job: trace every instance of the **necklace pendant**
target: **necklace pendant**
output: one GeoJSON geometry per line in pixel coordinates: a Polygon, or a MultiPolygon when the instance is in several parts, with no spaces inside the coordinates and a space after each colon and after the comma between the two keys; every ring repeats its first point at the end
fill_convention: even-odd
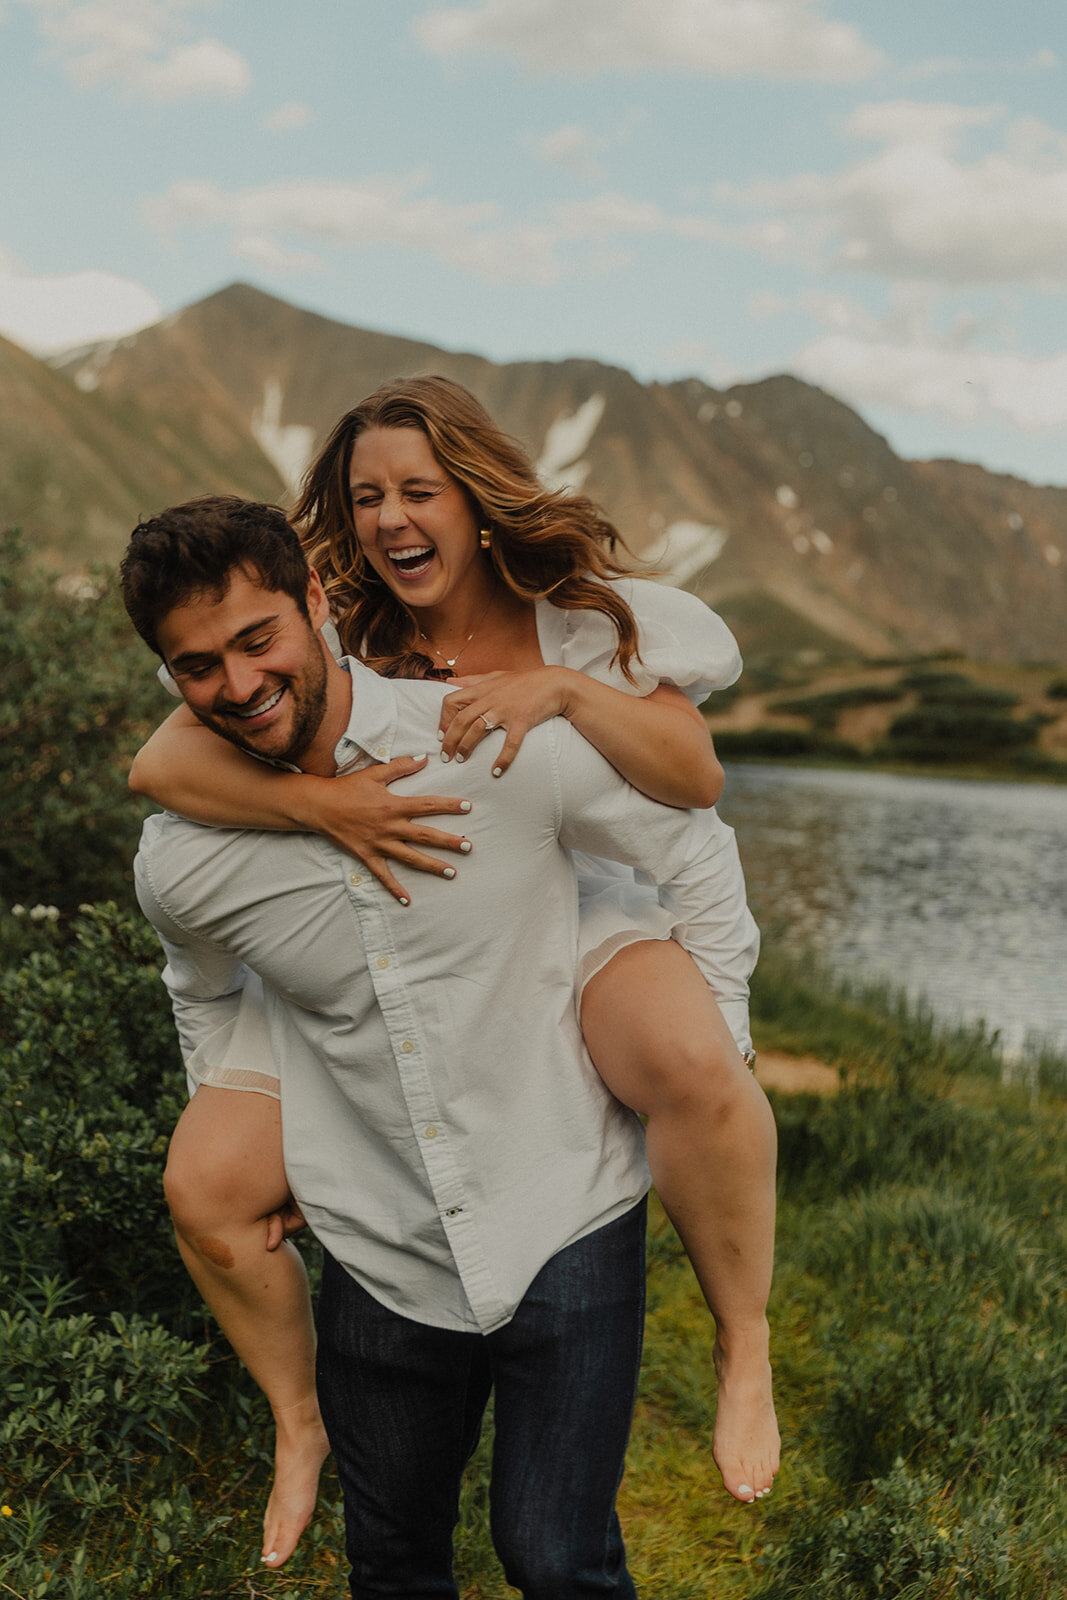
{"type": "Polygon", "coordinates": [[[444,658],[446,665],[450,668],[454,667],[458,658],[458,654],[457,657],[451,658],[444,658]]]}

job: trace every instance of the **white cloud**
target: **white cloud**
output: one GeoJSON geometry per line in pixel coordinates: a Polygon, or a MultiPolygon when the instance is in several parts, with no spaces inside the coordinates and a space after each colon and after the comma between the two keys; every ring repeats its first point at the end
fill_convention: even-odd
{"type": "Polygon", "coordinates": [[[554,284],[578,266],[593,273],[611,271],[621,260],[615,241],[640,235],[709,240],[724,236],[722,227],[701,217],[667,214],[654,205],[607,191],[581,202],[550,207],[541,218],[516,223],[503,219],[498,206],[488,202],[451,203],[427,192],[427,175],[416,173],[352,181],[294,180],[229,192],[207,180],[185,179],[145,205],[146,219],[163,235],[185,227],[229,227],[235,252],[274,270],[312,270],[320,260],[304,246],[354,248],[385,244],[423,252],[448,265],[494,283],[554,284]]]}
{"type": "Polygon", "coordinates": [[[1030,431],[1067,425],[1067,351],[1038,356],[1011,350],[980,348],[976,339],[987,330],[973,318],[962,317],[945,331],[934,327],[934,302],[928,295],[902,295],[887,317],[879,320],[841,297],[805,297],[806,307],[820,318],[827,329],[791,357],[790,369],[858,405],[885,405],[902,412],[931,412],[962,422],[992,417],[1030,431]]]}
{"type": "Polygon", "coordinates": [[[125,335],[157,321],[163,312],[157,298],[141,285],[102,271],[86,271],[65,275],[32,276],[5,265],[6,253],[0,256],[0,333],[37,355],[50,354],[69,347],[125,335]]]}
{"type": "Polygon", "coordinates": [[[789,310],[789,301],[776,291],[760,290],[752,293],[745,304],[749,314],[756,322],[770,321],[789,310]]]}
{"type": "Polygon", "coordinates": [[[654,353],[654,371],[659,374],[700,377],[713,388],[722,389],[727,388],[742,377],[741,369],[734,363],[725,359],[720,350],[713,342],[695,337],[683,337],[658,347],[654,353]]]}
{"type": "Polygon", "coordinates": [[[902,144],[950,150],[957,149],[962,134],[970,128],[990,125],[1001,118],[1002,112],[998,106],[964,106],[950,102],[923,102],[898,100],[863,104],[855,108],[845,122],[845,131],[853,137],[881,144],[902,144]]]}
{"type": "Polygon", "coordinates": [[[263,125],[270,131],[292,131],[308,126],[312,119],[312,114],[309,108],[300,102],[291,101],[283,104],[265,118],[263,125]]]}
{"type": "Polygon", "coordinates": [[[1054,51],[1047,47],[1042,47],[1029,55],[1015,59],[982,59],[955,57],[932,58],[915,64],[904,70],[904,77],[916,80],[942,76],[958,76],[991,73],[1001,76],[1007,73],[1022,74],[1055,69],[1060,66],[1060,59],[1054,51]]]}
{"type": "Polygon", "coordinates": [[[476,5],[430,10],[415,22],[415,32],[427,50],[447,57],[473,51],[489,51],[509,56],[536,71],[582,75],[608,71],[669,70],[705,76],[852,81],[865,77],[881,65],[881,54],[865,42],[854,27],[827,19],[813,0],[645,0],[482,0],[476,5]]]}
{"type": "Polygon", "coordinates": [[[321,258],[312,251],[288,248],[271,237],[253,233],[238,233],[233,237],[232,246],[235,255],[269,273],[281,275],[310,273],[319,270],[322,265],[321,258]]]}
{"type": "Polygon", "coordinates": [[[536,146],[538,153],[548,162],[575,176],[586,178],[596,178],[601,171],[599,159],[605,147],[605,143],[586,128],[571,124],[558,129],[540,139],[536,146]]]}
{"type": "Polygon", "coordinates": [[[130,92],[153,99],[182,100],[199,96],[237,97],[245,92],[252,80],[249,65],[241,54],[212,37],[189,41],[190,12],[203,9],[211,0],[18,0],[36,15],[39,28],[72,81],[87,88],[116,84],[130,92]]]}
{"type": "Polygon", "coordinates": [[[847,125],[854,135],[877,140],[883,147],[873,156],[833,174],[806,174],[782,181],[764,179],[742,190],[719,188],[720,198],[778,214],[768,219],[769,236],[750,228],[744,236],[756,248],[801,250],[830,265],[893,277],[951,284],[990,283],[1053,285],[1067,282],[1067,137],[1029,118],[1005,126],[1002,147],[967,161],[954,148],[966,130],[991,124],[1002,114],[990,109],[894,102],[856,109],[847,125]]]}

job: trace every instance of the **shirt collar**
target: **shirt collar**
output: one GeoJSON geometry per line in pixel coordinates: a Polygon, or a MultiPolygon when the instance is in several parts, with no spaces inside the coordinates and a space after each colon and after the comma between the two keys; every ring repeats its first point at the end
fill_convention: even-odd
{"type": "Polygon", "coordinates": [[[343,770],[361,753],[377,761],[391,760],[397,736],[398,710],[395,689],[392,682],[376,673],[355,658],[347,656],[341,658],[341,666],[350,673],[352,681],[352,701],[348,726],[335,748],[335,759],[338,770],[343,770]]]}

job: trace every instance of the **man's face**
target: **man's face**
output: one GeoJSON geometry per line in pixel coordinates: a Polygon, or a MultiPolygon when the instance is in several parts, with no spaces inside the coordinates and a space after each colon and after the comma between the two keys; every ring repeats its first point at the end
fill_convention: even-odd
{"type": "Polygon", "coordinates": [[[327,705],[327,666],[318,630],[326,619],[329,609],[317,574],[312,574],[308,594],[309,617],[305,617],[289,594],[264,589],[255,577],[236,567],[220,600],[204,593],[171,610],[158,625],[157,638],[167,664],[192,712],[211,730],[258,757],[298,764],[322,725],[327,705]]]}

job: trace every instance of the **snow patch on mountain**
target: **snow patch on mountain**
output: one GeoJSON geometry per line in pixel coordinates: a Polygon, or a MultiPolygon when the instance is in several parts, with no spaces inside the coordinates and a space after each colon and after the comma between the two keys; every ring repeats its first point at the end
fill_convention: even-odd
{"type": "Polygon", "coordinates": [[[250,420],[251,431],[264,453],[275,467],[290,492],[297,492],[312,458],[315,440],[314,430],[308,426],[297,424],[283,425],[281,421],[283,394],[281,383],[276,377],[265,380],[263,401],[250,420]]]}
{"type": "Polygon", "coordinates": [[[549,427],[536,469],[543,484],[550,490],[581,491],[592,465],[582,458],[602,418],[606,402],[603,394],[594,394],[572,413],[561,415],[549,427]]]}

